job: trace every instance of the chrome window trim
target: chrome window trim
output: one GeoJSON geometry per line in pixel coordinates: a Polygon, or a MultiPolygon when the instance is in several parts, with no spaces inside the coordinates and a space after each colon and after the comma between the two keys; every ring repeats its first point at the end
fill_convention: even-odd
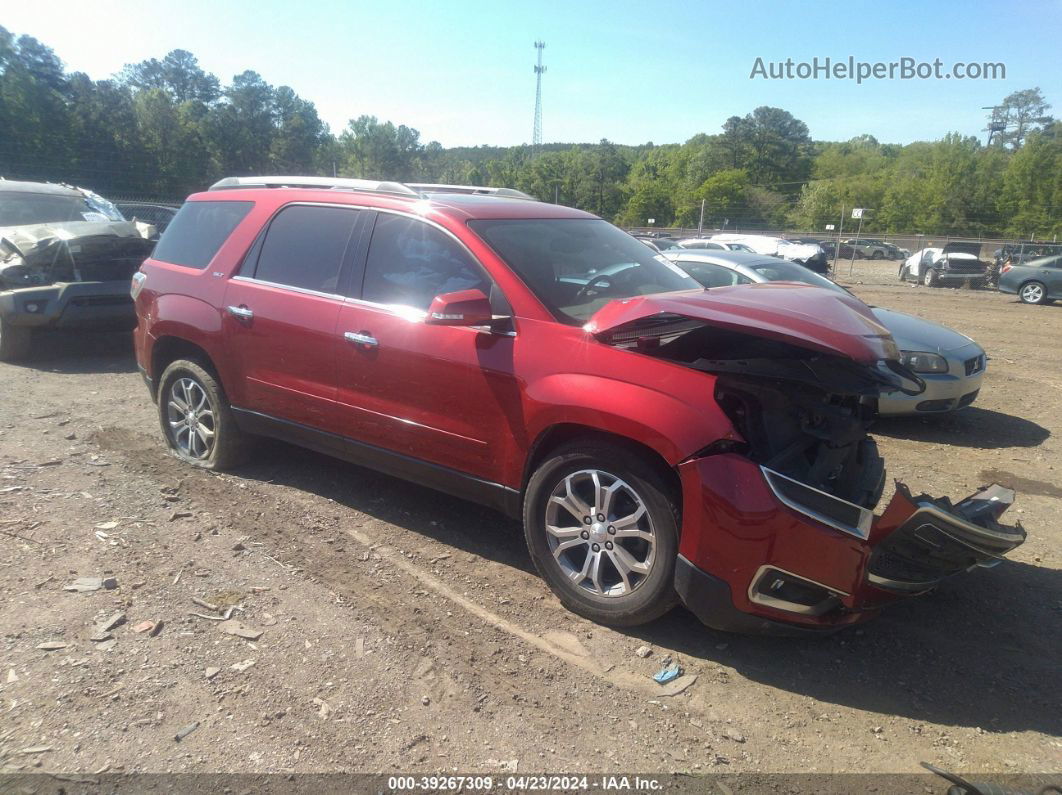
{"type": "Polygon", "coordinates": [[[769,487],[779,501],[796,511],[812,518],[821,523],[865,541],[869,536],[874,516],[872,511],[837,497],[793,478],[761,465],[760,468],[769,487]],[[777,477],[797,484],[830,498],[851,506],[859,511],[859,522],[857,526],[850,526],[794,501],[782,493],[772,482],[772,477],[777,477]]]}
{"type": "Polygon", "coordinates": [[[238,281],[265,286],[312,296],[335,300],[341,302],[344,300],[344,296],[334,293],[328,293],[290,285],[245,276],[237,275],[232,277],[230,281],[238,281]]]}
{"type": "Polygon", "coordinates": [[[768,570],[773,570],[824,589],[832,598],[847,597],[851,594],[787,570],[772,564],[764,564],[758,568],[750,583],[747,594],[750,601],[756,604],[802,615],[814,616],[823,614],[829,606],[829,597],[816,605],[803,605],[756,592],[756,586],[768,570]]]}

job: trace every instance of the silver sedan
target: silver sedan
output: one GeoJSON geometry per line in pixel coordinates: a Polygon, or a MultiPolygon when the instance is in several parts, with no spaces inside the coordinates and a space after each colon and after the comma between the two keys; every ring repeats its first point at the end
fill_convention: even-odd
{"type": "MultiPolygon", "coordinates": [[[[980,389],[987,361],[984,350],[972,339],[945,327],[910,315],[878,307],[870,307],[879,322],[889,330],[901,351],[903,363],[925,380],[926,388],[920,395],[909,396],[899,392],[881,394],[878,401],[879,413],[883,415],[915,415],[948,412],[974,403],[980,389]]],[[[763,255],[727,251],[675,249],[665,252],[665,256],[708,288],[760,282],[779,281],[799,282],[848,293],[844,288],[798,264],[763,255]]]]}

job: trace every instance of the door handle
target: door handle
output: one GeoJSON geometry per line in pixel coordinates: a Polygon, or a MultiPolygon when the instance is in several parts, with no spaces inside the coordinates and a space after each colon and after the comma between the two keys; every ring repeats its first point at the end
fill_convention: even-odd
{"type": "Polygon", "coordinates": [[[368,332],[353,332],[349,331],[344,333],[344,338],[348,341],[364,346],[370,347],[374,347],[378,346],[378,340],[368,332]]]}
{"type": "Polygon", "coordinates": [[[253,319],[254,314],[253,311],[245,306],[235,306],[231,305],[227,307],[227,311],[232,315],[242,320],[248,320],[253,319]]]}

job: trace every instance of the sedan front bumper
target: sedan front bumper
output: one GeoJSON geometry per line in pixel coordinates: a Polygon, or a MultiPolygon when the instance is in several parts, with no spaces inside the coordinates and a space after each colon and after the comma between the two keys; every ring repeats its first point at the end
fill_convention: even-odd
{"type": "Polygon", "coordinates": [[[948,500],[912,495],[901,483],[881,516],[765,468],[737,454],[722,454],[688,461],[679,467],[685,507],[675,586],[684,604],[708,626],[727,631],[775,634],[807,634],[833,630],[868,619],[887,604],[927,591],[948,577],[975,566],[991,566],[1026,539],[1024,529],[999,526],[997,519],[1013,500],[1012,490],[992,486],[953,506],[948,500]]]}

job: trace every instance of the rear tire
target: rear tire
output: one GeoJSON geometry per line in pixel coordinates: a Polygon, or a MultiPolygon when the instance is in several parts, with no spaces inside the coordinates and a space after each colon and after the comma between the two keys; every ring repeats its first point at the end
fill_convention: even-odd
{"type": "Polygon", "coordinates": [[[670,610],[678,601],[673,584],[678,547],[679,509],[663,476],[640,456],[621,446],[585,438],[561,446],[530,477],[524,500],[524,529],[530,555],[541,576],[568,610],[596,622],[616,626],[633,626],[653,620],[670,610]]]}
{"type": "Polygon", "coordinates": [[[903,282],[906,282],[908,279],[908,269],[905,264],[901,264],[898,273],[898,279],[903,282]]]}
{"type": "Polygon", "coordinates": [[[0,361],[7,362],[17,361],[28,355],[32,344],[32,328],[11,325],[7,320],[0,318],[0,361]]]}
{"type": "Polygon", "coordinates": [[[1037,281],[1031,281],[1022,285],[1018,292],[1018,296],[1020,301],[1027,304],[1040,305],[1044,304],[1048,302],[1046,286],[1042,283],[1037,281]]]}
{"type": "Polygon", "coordinates": [[[210,470],[224,470],[237,466],[246,458],[247,437],[239,430],[222,387],[213,375],[199,363],[189,360],[176,360],[165,369],[160,380],[158,403],[160,424],[167,443],[176,456],[187,463],[210,470]]]}

